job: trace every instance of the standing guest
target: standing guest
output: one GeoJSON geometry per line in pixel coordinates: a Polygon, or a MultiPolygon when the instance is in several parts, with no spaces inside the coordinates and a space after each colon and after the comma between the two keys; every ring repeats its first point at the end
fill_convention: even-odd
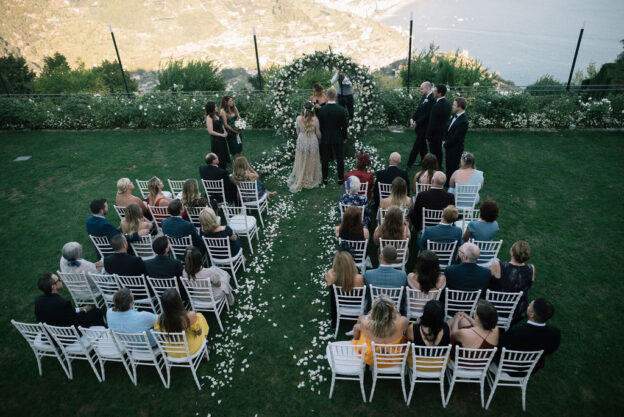
{"type": "MultiPolygon", "coordinates": [[[[237,191],[236,187],[232,182],[228,173],[225,169],[221,167],[219,156],[215,153],[208,153],[205,158],[206,165],[198,167],[200,176],[203,180],[223,180],[223,184],[225,195],[226,202],[235,202],[237,198],[237,191]]],[[[223,196],[219,194],[220,195],[206,196],[212,198],[214,198],[219,203],[223,203],[223,196]]]]}
{"type": "Polygon", "coordinates": [[[406,170],[409,171],[416,160],[417,156],[420,155],[422,163],[426,153],[427,153],[426,134],[431,110],[436,101],[433,95],[432,89],[432,85],[429,81],[425,81],[420,86],[420,91],[422,95],[420,99],[419,104],[410,121],[410,126],[415,129],[416,138],[409,156],[407,163],[406,170]]]}
{"type": "Polygon", "coordinates": [[[442,140],[448,129],[448,125],[451,112],[451,105],[445,97],[447,90],[446,84],[437,84],[433,90],[436,101],[431,110],[428,126],[425,135],[427,142],[429,145],[429,151],[436,156],[440,165],[440,170],[442,170],[442,163],[443,159],[442,150],[442,140]]]}
{"type": "MultiPolygon", "coordinates": [[[[162,312],[159,316],[154,326],[156,330],[163,332],[171,333],[184,332],[186,337],[189,353],[192,355],[198,352],[204,343],[209,331],[209,327],[205,318],[202,313],[197,313],[193,311],[187,311],[177,290],[173,288],[164,291],[161,297],[162,312]]],[[[179,357],[185,357],[187,353],[169,353],[168,356],[179,357]]]]}
{"type": "Polygon", "coordinates": [[[230,275],[225,271],[215,266],[208,268],[203,267],[202,253],[193,246],[189,246],[186,250],[183,277],[192,280],[210,280],[214,300],[204,297],[198,297],[197,300],[204,302],[213,302],[225,297],[229,306],[234,305],[234,297],[232,293],[232,289],[230,283],[230,275]]]}
{"type": "Polygon", "coordinates": [[[233,183],[237,186],[244,181],[255,181],[257,185],[258,194],[258,198],[261,198],[266,192],[268,199],[274,195],[278,192],[267,191],[263,183],[259,179],[259,175],[251,166],[248,162],[246,158],[241,156],[234,161],[233,171],[232,175],[232,179],[233,183]]]}
{"type": "Polygon", "coordinates": [[[87,327],[104,325],[103,317],[103,313],[100,309],[89,306],[83,306],[74,308],[69,300],[62,298],[59,293],[63,286],[61,279],[56,275],[52,273],[46,273],[38,279],[38,287],[44,293],[35,299],[35,316],[37,321],[56,326],[80,326],[87,327]]]}
{"type": "Polygon", "coordinates": [[[62,249],[62,255],[60,261],[60,272],[65,273],[72,273],[76,274],[81,273],[98,273],[102,271],[103,266],[103,262],[100,260],[94,263],[81,258],[82,254],[82,245],[77,242],[67,242],[62,249]]]}
{"type": "Polygon", "coordinates": [[[354,116],[354,91],[353,86],[351,81],[348,77],[344,72],[336,72],[331,80],[331,84],[338,82],[337,92],[338,96],[338,103],[342,106],[347,109],[350,121],[354,116]]]}
{"type": "Polygon", "coordinates": [[[419,191],[418,189],[418,185],[425,184],[432,184],[433,180],[433,176],[437,170],[438,165],[437,158],[432,153],[427,153],[422,160],[421,165],[421,170],[416,173],[413,180],[413,191],[414,195],[417,195],[419,191]]]}
{"type": "Polygon", "coordinates": [[[443,187],[446,181],[446,177],[444,173],[440,171],[436,171],[433,176],[432,184],[430,189],[426,191],[420,192],[417,195],[411,217],[413,227],[417,230],[422,230],[422,222],[423,208],[434,210],[442,210],[450,205],[455,205],[455,200],[454,195],[444,190],[443,187]]]}
{"type": "Polygon", "coordinates": [[[485,200],[480,206],[479,210],[480,214],[480,218],[469,222],[463,237],[464,242],[470,239],[480,241],[492,241],[499,230],[499,226],[496,220],[499,213],[499,207],[495,200],[485,200]]]}
{"type": "Polygon", "coordinates": [[[446,287],[452,290],[471,291],[481,290],[481,298],[484,298],[490,282],[491,273],[489,269],[477,265],[476,262],[480,254],[479,248],[474,243],[464,243],[460,248],[458,252],[462,263],[448,266],[445,270],[446,282],[446,287]]]}
{"type": "Polygon", "coordinates": [[[333,291],[333,285],[341,286],[343,292],[350,292],[355,288],[363,287],[365,285],[363,276],[359,273],[356,265],[352,257],[347,250],[338,250],[335,255],[332,267],[325,275],[326,284],[329,290],[331,309],[331,319],[332,327],[335,327],[337,317],[336,302],[333,291]]]}
{"type": "Polygon", "coordinates": [[[561,339],[561,334],[559,329],[555,327],[547,325],[547,321],[551,319],[554,314],[554,307],[549,301],[543,298],[538,298],[530,303],[527,309],[526,315],[529,319],[524,324],[511,327],[503,337],[502,346],[510,350],[531,351],[544,350],[544,354],[540,358],[533,371],[534,373],[543,368],[545,363],[545,355],[549,355],[553,353],[558,349],[561,339]]]}
{"type": "Polygon", "coordinates": [[[463,244],[461,228],[453,225],[453,223],[458,219],[458,211],[455,206],[449,205],[444,210],[442,214],[442,219],[438,225],[426,227],[420,239],[418,239],[418,246],[420,250],[427,250],[427,241],[446,243],[456,241],[459,247],[463,244]]]}
{"type": "Polygon", "coordinates": [[[404,179],[406,183],[409,183],[407,171],[405,171],[399,168],[399,164],[401,163],[401,155],[397,152],[392,152],[389,157],[389,164],[388,168],[376,172],[374,188],[374,198],[375,206],[379,207],[380,200],[378,183],[391,184],[396,177],[400,177],[404,179]]]}
{"type": "Polygon", "coordinates": [[[319,122],[315,114],[313,102],[305,102],[301,114],[297,117],[295,124],[297,135],[295,158],[292,171],[287,180],[287,184],[290,191],[294,193],[299,191],[303,188],[314,188],[320,185],[322,178],[322,174],[319,149],[321,134],[319,122]]]}
{"type": "Polygon", "coordinates": [[[229,225],[223,226],[218,223],[215,212],[211,208],[207,207],[201,211],[199,218],[201,226],[201,236],[209,238],[221,238],[228,237],[230,241],[231,256],[237,255],[242,248],[242,244],[239,237],[232,230],[229,225]]]}
{"type": "Polygon", "coordinates": [[[419,253],[414,271],[407,275],[407,282],[410,288],[420,290],[425,294],[428,294],[432,290],[440,290],[445,286],[446,282],[445,275],[441,271],[437,254],[433,251],[425,250],[419,253]]]}
{"type": "MultiPolygon", "coordinates": [[[[340,219],[340,204],[347,206],[364,206],[364,216],[363,221],[364,227],[367,227],[370,221],[370,208],[367,200],[364,195],[359,194],[360,186],[360,182],[358,177],[353,176],[347,179],[346,188],[346,193],[340,196],[337,211],[339,217],[340,219]]],[[[357,210],[361,213],[361,210],[357,210]]]]}
{"type": "Polygon", "coordinates": [[[474,349],[490,349],[496,347],[499,342],[498,314],[495,308],[489,301],[483,300],[479,300],[473,314],[473,318],[462,312],[458,312],[447,322],[451,331],[451,341],[465,348],[474,349]]]}
{"type": "Polygon", "coordinates": [[[214,210],[218,208],[216,200],[211,203],[207,198],[201,197],[197,180],[195,179],[187,179],[183,184],[181,200],[182,206],[182,213],[181,215],[184,220],[191,221],[186,210],[187,208],[204,207],[209,206],[207,205],[211,204],[214,210]]]}
{"type": "MultiPolygon", "coordinates": [[[[429,347],[446,346],[450,344],[450,329],[448,325],[444,320],[445,314],[443,305],[437,300],[430,300],[425,304],[422,315],[419,321],[407,327],[406,335],[408,340],[418,346],[425,346],[429,347]]],[[[421,371],[427,372],[431,372],[435,370],[426,368],[421,371]]]]}
{"type": "Polygon", "coordinates": [[[355,176],[359,178],[361,184],[368,183],[367,192],[367,199],[370,200],[371,196],[371,192],[373,188],[374,184],[374,175],[366,171],[367,167],[371,166],[370,158],[368,154],[359,152],[354,155],[356,159],[355,164],[356,169],[350,172],[345,175],[345,182],[348,177],[355,176]]]}
{"type": "Polygon", "coordinates": [[[348,206],[345,210],[340,225],[335,228],[336,236],[344,240],[360,241],[369,239],[369,233],[368,229],[364,227],[361,211],[359,208],[352,206],[348,206]]]}
{"type": "Polygon", "coordinates": [[[133,203],[138,204],[142,211],[144,216],[149,220],[152,220],[151,214],[146,204],[138,197],[131,194],[135,187],[133,183],[129,178],[120,178],[117,183],[117,187],[118,191],[116,197],[116,205],[120,207],[126,207],[133,203]]]}
{"type": "MultiPolygon", "coordinates": [[[[478,185],[482,188],[484,181],[484,177],[483,172],[475,169],[475,158],[473,154],[469,152],[465,152],[461,155],[460,164],[460,169],[455,171],[449,181],[449,185],[448,192],[455,194],[455,189],[457,184],[468,185],[478,185]]],[[[479,202],[479,197],[478,194],[475,204],[479,202]]],[[[462,208],[460,204],[458,207],[462,208]]]]}
{"type": "Polygon", "coordinates": [[[106,316],[108,327],[112,330],[121,333],[146,333],[152,346],[156,346],[156,343],[149,330],[153,329],[159,315],[146,311],[139,311],[134,308],[134,297],[131,291],[126,288],[121,288],[113,295],[113,308],[106,311],[106,316]]]}
{"type": "Polygon", "coordinates": [[[447,130],[445,131],[442,144],[445,149],[446,159],[446,171],[447,179],[452,178],[453,173],[457,170],[460,164],[460,159],[464,149],[464,143],[466,134],[468,130],[469,124],[468,118],[465,113],[467,102],[465,98],[461,97],[456,97],[453,102],[453,111],[455,115],[452,119],[447,130]]]}
{"type": "Polygon", "coordinates": [[[391,207],[387,212],[384,221],[381,225],[376,227],[373,238],[375,244],[379,246],[379,239],[381,238],[385,240],[404,240],[410,238],[411,234],[409,229],[404,220],[403,212],[397,207],[391,207]]]}
{"type": "Polygon", "coordinates": [[[320,126],[321,136],[320,148],[322,169],[323,184],[327,185],[328,181],[328,177],[329,161],[335,157],[337,164],[338,184],[341,185],[344,181],[344,165],[343,146],[347,141],[347,122],[344,108],[340,105],[336,104],[336,89],[332,87],[328,89],[327,94],[328,100],[327,105],[323,106],[317,113],[320,126]]]}
{"type": "Polygon", "coordinates": [[[205,107],[205,115],[207,131],[211,136],[211,152],[218,156],[218,167],[225,170],[228,164],[231,160],[228,151],[226,139],[228,135],[225,131],[222,120],[217,113],[217,108],[215,103],[211,101],[208,101],[205,107]]]}
{"type": "Polygon", "coordinates": [[[313,103],[315,109],[319,109],[328,103],[328,99],[324,92],[324,87],[318,83],[314,83],[313,88],[313,94],[308,100],[313,103]]]}
{"type": "Polygon", "coordinates": [[[240,114],[234,102],[234,98],[230,96],[226,96],[222,97],[220,115],[227,133],[227,141],[230,152],[234,160],[238,157],[242,155],[243,144],[242,143],[241,130],[237,130],[235,127],[236,120],[240,119],[240,114]]]}
{"type": "Polygon", "coordinates": [[[162,223],[162,230],[164,235],[174,238],[179,238],[186,237],[190,235],[194,246],[199,249],[204,254],[206,250],[202,240],[200,237],[196,227],[190,222],[185,220],[181,217],[182,203],[177,199],[170,201],[168,208],[168,211],[171,216],[165,219],[162,223]]]}
{"type": "Polygon", "coordinates": [[[126,208],[124,217],[120,223],[120,227],[123,233],[127,235],[132,235],[132,234],[144,231],[149,234],[152,229],[153,223],[145,218],[139,205],[135,203],[130,203],[126,208]]]}
{"type": "Polygon", "coordinates": [[[380,209],[386,209],[392,206],[397,207],[403,210],[407,210],[408,214],[412,207],[413,203],[411,198],[408,197],[408,190],[407,183],[404,179],[400,177],[396,177],[392,182],[390,196],[385,198],[381,200],[380,205],[380,209]]]}
{"type": "Polygon", "coordinates": [[[149,193],[147,200],[147,204],[152,206],[159,207],[167,207],[172,200],[172,199],[166,196],[163,191],[164,185],[162,181],[157,177],[152,177],[148,182],[147,186],[149,193]]]}
{"type": "Polygon", "coordinates": [[[104,268],[108,274],[116,274],[124,276],[129,276],[148,275],[143,260],[139,257],[132,256],[128,254],[128,243],[123,235],[115,235],[110,241],[111,247],[116,252],[104,258],[104,268]]]}
{"type": "Polygon", "coordinates": [[[520,240],[515,242],[510,249],[510,262],[499,261],[494,263],[490,266],[491,273],[494,278],[491,284],[491,289],[496,291],[511,292],[524,292],[514,312],[513,323],[525,318],[528,304],[528,292],[532,285],[535,279],[535,265],[525,263],[530,259],[531,251],[528,243],[520,240]]]}

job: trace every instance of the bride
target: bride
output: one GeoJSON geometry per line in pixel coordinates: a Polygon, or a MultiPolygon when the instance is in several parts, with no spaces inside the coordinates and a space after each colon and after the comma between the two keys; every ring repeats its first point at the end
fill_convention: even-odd
{"type": "Polygon", "coordinates": [[[319,186],[322,179],[319,146],[321,135],[319,123],[314,111],[314,104],[308,101],[304,105],[301,115],[296,118],[296,130],[298,135],[296,149],[294,166],[287,183],[291,192],[295,193],[299,191],[303,188],[313,188],[319,186]]]}

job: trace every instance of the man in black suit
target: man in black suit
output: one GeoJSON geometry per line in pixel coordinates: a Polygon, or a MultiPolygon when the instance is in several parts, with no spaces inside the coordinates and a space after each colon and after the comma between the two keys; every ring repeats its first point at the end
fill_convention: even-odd
{"type": "Polygon", "coordinates": [[[329,161],[335,156],[337,162],[338,180],[338,184],[344,184],[344,165],[343,146],[347,140],[347,121],[344,107],[336,104],[337,91],[332,87],[327,90],[328,103],[319,110],[317,116],[319,120],[321,135],[320,149],[322,166],[323,185],[328,183],[328,173],[329,161]]]}
{"type": "Polygon", "coordinates": [[[490,269],[477,265],[477,261],[480,255],[480,251],[476,244],[468,242],[461,245],[458,251],[461,262],[460,264],[449,265],[444,272],[446,279],[446,288],[451,290],[472,291],[481,290],[481,298],[485,298],[487,290],[489,286],[491,277],[491,273],[490,269]]]}
{"type": "Polygon", "coordinates": [[[178,286],[182,300],[186,301],[189,299],[180,279],[183,275],[184,268],[182,262],[174,257],[170,257],[169,254],[170,248],[167,236],[162,235],[155,239],[152,244],[152,248],[156,254],[155,258],[143,262],[150,278],[171,278],[176,277],[178,282],[178,286]]]}
{"type": "Polygon", "coordinates": [[[35,311],[36,321],[55,326],[79,326],[88,327],[97,325],[104,326],[103,315],[102,311],[97,308],[89,306],[73,307],[70,301],[63,298],[58,293],[63,287],[61,279],[57,275],[50,273],[46,273],[38,279],[38,287],[44,294],[35,299],[35,311]]]}
{"type": "MultiPolygon", "coordinates": [[[[204,180],[219,180],[223,179],[223,181],[225,196],[227,202],[236,202],[237,192],[236,187],[231,180],[228,172],[218,166],[219,162],[218,156],[214,153],[208,153],[205,158],[206,165],[200,166],[199,171],[200,177],[204,180]]],[[[207,198],[214,198],[219,203],[223,203],[223,195],[216,195],[207,196],[207,198]]]]}
{"type": "Polygon", "coordinates": [[[446,153],[445,157],[447,181],[447,186],[453,173],[459,168],[460,160],[462,154],[464,150],[464,142],[469,123],[465,111],[467,103],[466,99],[462,97],[456,97],[453,103],[453,111],[455,115],[451,121],[442,143],[446,153]]]}
{"type": "Polygon", "coordinates": [[[435,86],[433,91],[436,101],[431,110],[427,130],[425,136],[431,153],[437,157],[439,165],[439,169],[442,170],[442,152],[442,140],[448,129],[448,125],[451,112],[451,105],[445,97],[448,88],[443,84],[439,84],[435,86]]]}
{"type": "Polygon", "coordinates": [[[432,185],[430,189],[426,191],[418,193],[411,216],[412,225],[417,231],[422,229],[422,209],[443,210],[449,205],[455,205],[455,200],[454,195],[446,191],[443,187],[446,181],[446,177],[444,173],[440,171],[436,171],[433,176],[432,181],[432,185]]]}
{"type": "Polygon", "coordinates": [[[435,99],[431,90],[432,86],[430,82],[426,81],[420,85],[420,91],[422,95],[419,104],[410,121],[410,125],[415,129],[416,139],[414,143],[408,159],[406,168],[408,172],[416,160],[417,156],[420,155],[422,161],[427,152],[427,146],[425,137],[428,125],[431,110],[435,102],[435,99]]]}
{"type": "Polygon", "coordinates": [[[389,158],[389,165],[387,169],[376,171],[373,193],[375,204],[378,208],[380,199],[379,192],[379,183],[391,184],[396,177],[400,177],[403,178],[408,186],[408,194],[411,187],[409,185],[410,183],[407,171],[400,169],[399,165],[401,162],[401,155],[397,152],[392,152],[389,158]]]}
{"type": "Polygon", "coordinates": [[[549,319],[554,315],[554,307],[547,299],[539,298],[530,303],[527,309],[528,321],[524,324],[515,326],[510,328],[503,337],[501,346],[510,350],[533,351],[544,350],[543,354],[534,368],[533,373],[544,367],[545,362],[544,356],[554,353],[558,349],[561,339],[561,334],[559,329],[546,324],[549,319]]]}
{"type": "Polygon", "coordinates": [[[112,274],[116,274],[124,276],[128,276],[147,275],[147,271],[144,263],[142,259],[138,257],[132,256],[127,253],[128,244],[124,236],[120,234],[113,237],[110,241],[111,246],[115,253],[107,256],[104,259],[104,267],[107,273],[112,274]]]}
{"type": "Polygon", "coordinates": [[[162,231],[164,235],[174,238],[179,238],[186,237],[190,235],[192,240],[192,243],[202,254],[206,252],[206,247],[195,226],[191,222],[184,220],[181,216],[182,204],[180,200],[174,199],[168,204],[168,211],[171,216],[162,221],[162,231]]]}

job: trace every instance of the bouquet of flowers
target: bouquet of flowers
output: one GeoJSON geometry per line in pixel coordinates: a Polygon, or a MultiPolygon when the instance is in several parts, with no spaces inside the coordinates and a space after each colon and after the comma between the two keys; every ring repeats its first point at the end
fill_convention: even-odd
{"type": "Polygon", "coordinates": [[[234,127],[238,130],[243,130],[247,129],[247,123],[244,119],[240,118],[241,119],[237,119],[234,123],[234,127]]]}

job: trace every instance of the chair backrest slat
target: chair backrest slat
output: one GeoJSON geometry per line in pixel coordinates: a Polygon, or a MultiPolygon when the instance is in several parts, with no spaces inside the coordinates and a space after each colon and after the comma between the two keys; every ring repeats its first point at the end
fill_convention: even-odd
{"type": "Polygon", "coordinates": [[[206,194],[209,198],[214,198],[217,202],[221,203],[225,203],[226,201],[224,185],[224,179],[216,180],[208,180],[202,179],[202,183],[206,194]]]}
{"type": "Polygon", "coordinates": [[[440,268],[444,270],[448,266],[451,264],[458,241],[448,242],[438,242],[427,240],[426,245],[428,250],[435,252],[438,257],[440,268]]]}
{"type": "Polygon", "coordinates": [[[149,195],[149,193],[148,184],[149,180],[141,180],[135,179],[136,182],[142,197],[142,199],[147,199],[149,195]]]}
{"type": "Polygon", "coordinates": [[[174,198],[183,191],[183,186],[186,181],[187,180],[174,180],[168,179],[167,182],[168,180],[169,187],[172,193],[173,198],[174,198]]]}
{"type": "Polygon", "coordinates": [[[425,305],[431,300],[439,300],[441,290],[432,289],[425,294],[424,292],[417,289],[406,288],[407,296],[406,298],[408,318],[417,318],[421,317],[424,310],[425,305]]]}
{"type": "Polygon", "coordinates": [[[369,284],[369,288],[372,302],[373,302],[381,295],[386,295],[394,301],[397,311],[399,311],[402,299],[404,287],[388,288],[384,287],[380,287],[369,284]]]}
{"type": "Polygon", "coordinates": [[[385,198],[390,196],[392,184],[384,183],[379,182],[378,185],[379,197],[380,201],[385,198]]]}
{"type": "Polygon", "coordinates": [[[475,308],[481,294],[481,290],[473,291],[452,290],[446,287],[445,292],[445,310],[447,316],[452,316],[457,312],[461,311],[470,314],[475,308]]]}
{"type": "Polygon", "coordinates": [[[346,240],[339,238],[339,243],[340,245],[344,244],[350,247],[353,251],[355,255],[354,258],[355,263],[360,267],[366,262],[368,240],[355,241],[351,240],[346,240]]]}
{"type": "Polygon", "coordinates": [[[441,222],[443,210],[437,210],[429,209],[422,207],[422,229],[423,231],[426,227],[438,225],[441,222]]]}

